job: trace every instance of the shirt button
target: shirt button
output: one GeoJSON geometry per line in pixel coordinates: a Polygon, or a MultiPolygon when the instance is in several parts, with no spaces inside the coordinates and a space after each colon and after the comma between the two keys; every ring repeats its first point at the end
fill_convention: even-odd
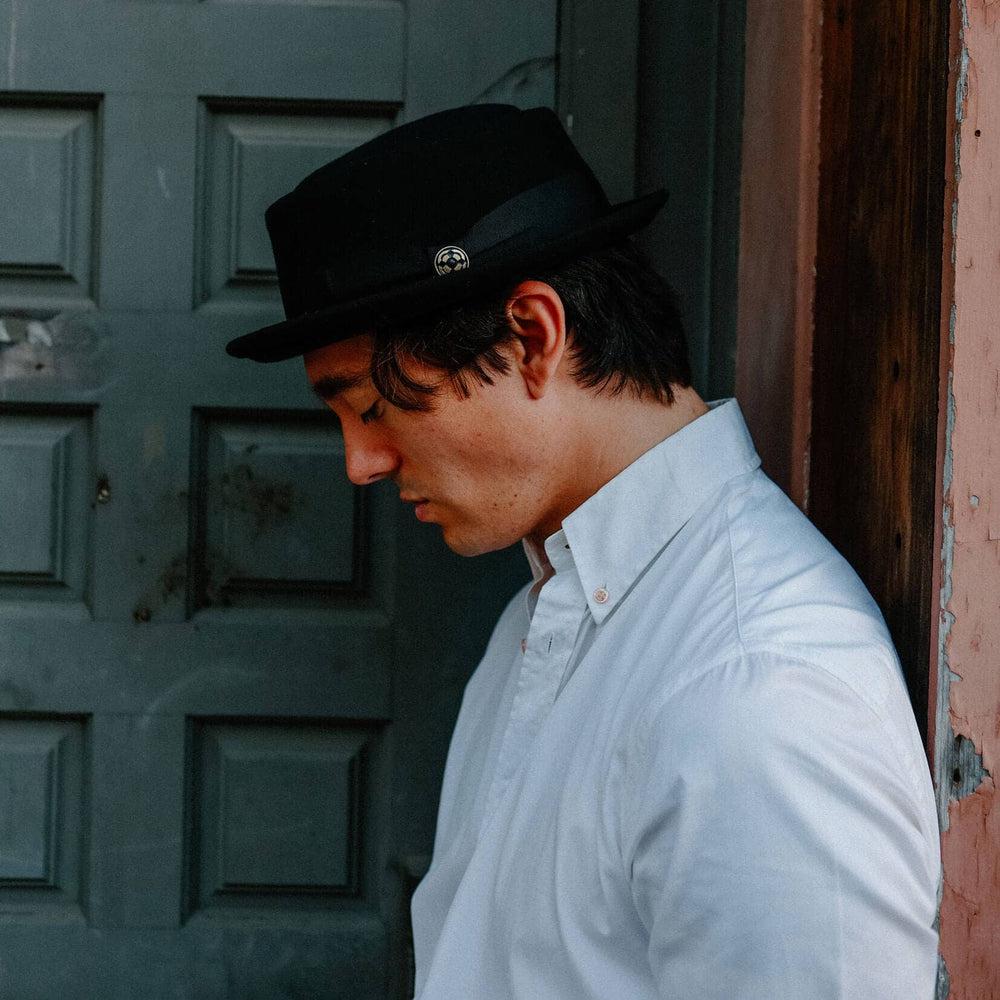
{"type": "Polygon", "coordinates": [[[527,645],[525,637],[524,639],[523,637],[520,644],[522,655],[526,652],[526,647],[527,645]]]}
{"type": "Polygon", "coordinates": [[[599,604],[603,604],[607,602],[609,598],[609,593],[605,588],[601,587],[595,590],[593,594],[594,600],[599,604]]]}

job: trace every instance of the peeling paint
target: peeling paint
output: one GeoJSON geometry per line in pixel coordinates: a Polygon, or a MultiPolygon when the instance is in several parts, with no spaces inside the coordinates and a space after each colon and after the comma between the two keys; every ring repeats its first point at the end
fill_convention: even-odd
{"type": "Polygon", "coordinates": [[[165,168],[159,166],[156,171],[158,184],[164,199],[169,201],[171,198],[171,194],[167,182],[167,174],[165,168]]]}
{"type": "Polygon", "coordinates": [[[955,122],[960,125],[964,120],[968,98],[969,80],[969,56],[968,49],[963,45],[961,50],[955,100],[955,122]]]}
{"type": "Polygon", "coordinates": [[[956,800],[975,793],[986,780],[992,777],[983,764],[982,756],[977,750],[973,741],[962,735],[952,736],[949,767],[950,775],[951,797],[956,800]]]}
{"type": "Polygon", "coordinates": [[[555,73],[556,58],[553,54],[521,61],[509,69],[482,90],[470,103],[493,102],[516,103],[516,97],[526,91],[533,93],[537,90],[539,82],[548,82],[555,73]]]}
{"type": "MultiPolygon", "coordinates": [[[[935,731],[938,735],[934,749],[934,758],[939,825],[944,832],[948,829],[949,817],[948,807],[951,800],[950,787],[944,777],[948,772],[946,753],[953,736],[949,716],[951,683],[959,678],[950,668],[948,656],[949,639],[956,617],[949,608],[952,597],[952,577],[954,554],[954,527],[952,523],[950,503],[946,500],[942,513],[943,525],[941,553],[940,623],[938,633],[938,672],[935,731]],[[946,733],[949,739],[941,738],[946,733]]],[[[946,497],[950,486],[951,464],[951,428],[954,410],[949,385],[949,427],[946,437],[945,471],[946,497]]]]}
{"type": "Polygon", "coordinates": [[[950,993],[951,984],[947,966],[943,958],[939,955],[938,969],[936,986],[935,997],[944,1000],[950,993]]]}
{"type": "Polygon", "coordinates": [[[951,504],[950,495],[953,479],[954,461],[953,442],[956,413],[956,407],[953,384],[954,376],[953,372],[948,372],[947,412],[946,417],[946,446],[943,471],[943,487],[945,494],[945,502],[948,509],[945,513],[949,513],[951,504]]]}
{"type": "MultiPolygon", "coordinates": [[[[955,249],[958,227],[958,205],[957,200],[953,203],[952,210],[952,242],[950,254],[950,259],[952,267],[956,266],[955,249]]],[[[950,343],[954,344],[954,328],[952,323],[950,343]]],[[[956,147],[956,161],[958,158],[958,151],[956,147]]],[[[954,304],[952,307],[954,321],[954,304]]],[[[956,165],[956,175],[959,169],[956,165]]]]}
{"type": "Polygon", "coordinates": [[[110,333],[106,322],[94,310],[64,311],[45,319],[6,313],[0,320],[0,400],[17,396],[17,384],[34,384],[40,380],[57,383],[66,388],[71,387],[85,397],[95,397],[116,380],[116,372],[110,358],[110,333]]]}

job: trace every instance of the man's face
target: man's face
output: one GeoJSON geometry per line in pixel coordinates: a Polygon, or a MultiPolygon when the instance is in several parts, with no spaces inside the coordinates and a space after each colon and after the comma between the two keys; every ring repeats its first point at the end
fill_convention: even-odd
{"type": "MultiPolygon", "coordinates": [[[[446,544],[459,554],[474,555],[511,545],[545,521],[550,501],[543,460],[532,442],[541,427],[531,428],[535,414],[530,410],[524,384],[516,374],[497,377],[493,386],[475,386],[469,399],[458,397],[446,383],[433,399],[431,412],[404,411],[393,406],[380,396],[368,376],[373,341],[367,334],[314,350],[304,357],[306,372],[311,385],[340,419],[345,446],[347,475],[354,484],[366,485],[388,477],[398,486],[402,500],[414,503],[417,518],[440,525],[446,544]]],[[[435,381],[434,371],[416,368],[411,373],[420,380],[435,381]]]]}

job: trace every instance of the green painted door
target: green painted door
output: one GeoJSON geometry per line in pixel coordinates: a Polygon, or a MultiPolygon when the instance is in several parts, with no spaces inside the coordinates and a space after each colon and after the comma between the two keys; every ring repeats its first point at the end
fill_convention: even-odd
{"type": "Polygon", "coordinates": [[[0,0],[0,997],[14,1000],[205,998],[379,998],[407,996],[406,893],[432,843],[439,777],[460,693],[504,601],[527,574],[518,550],[470,561],[449,554],[434,527],[417,524],[389,487],[361,492],[347,483],[337,427],[308,395],[299,363],[260,367],[224,355],[228,338],[281,317],[261,210],[312,168],[398,122],[470,100],[501,99],[527,106],[554,102],[555,0],[488,5],[459,0],[321,2],[0,0]]]}

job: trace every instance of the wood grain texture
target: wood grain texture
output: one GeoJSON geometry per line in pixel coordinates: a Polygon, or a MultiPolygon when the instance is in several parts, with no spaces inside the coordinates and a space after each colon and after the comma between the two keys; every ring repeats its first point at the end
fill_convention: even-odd
{"type": "Polygon", "coordinates": [[[947,2],[872,5],[855,0],[823,0],[823,102],[812,394],[810,516],[860,573],[882,609],[899,652],[918,720],[926,733],[933,554],[941,275],[949,10],[947,2]]]}

